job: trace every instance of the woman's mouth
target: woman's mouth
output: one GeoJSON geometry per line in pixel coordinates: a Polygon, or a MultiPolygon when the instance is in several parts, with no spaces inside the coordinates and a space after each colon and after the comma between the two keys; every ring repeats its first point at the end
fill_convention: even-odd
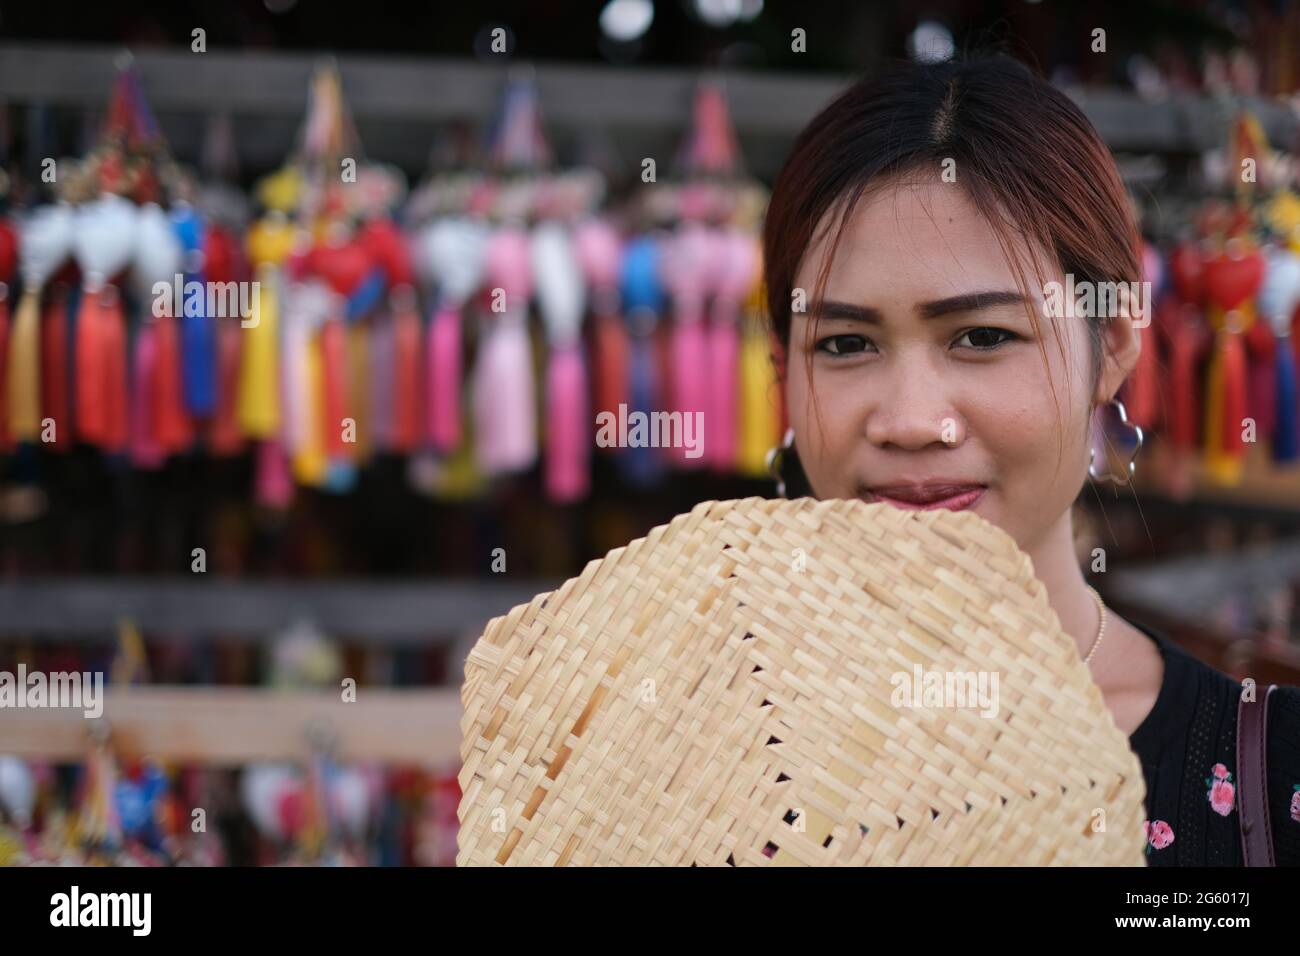
{"type": "Polygon", "coordinates": [[[947,509],[956,511],[971,508],[983,495],[987,487],[979,484],[946,482],[925,482],[872,487],[864,490],[862,494],[863,499],[869,502],[887,503],[900,508],[918,510],[947,509]]]}

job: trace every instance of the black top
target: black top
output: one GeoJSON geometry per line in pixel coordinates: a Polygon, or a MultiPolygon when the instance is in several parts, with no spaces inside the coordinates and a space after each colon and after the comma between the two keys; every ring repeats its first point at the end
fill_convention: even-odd
{"type": "MultiPolygon", "coordinates": [[[[1242,866],[1243,856],[1236,800],[1236,723],[1242,684],[1205,664],[1158,633],[1135,623],[1160,648],[1166,668],[1154,709],[1130,737],[1130,745],[1140,759],[1145,777],[1149,865],[1210,866],[1242,866]]],[[[1282,685],[1270,696],[1268,716],[1267,767],[1270,816],[1277,866],[1300,866],[1300,688],[1282,685]]],[[[1262,696],[1266,684],[1256,689],[1262,696]]]]}

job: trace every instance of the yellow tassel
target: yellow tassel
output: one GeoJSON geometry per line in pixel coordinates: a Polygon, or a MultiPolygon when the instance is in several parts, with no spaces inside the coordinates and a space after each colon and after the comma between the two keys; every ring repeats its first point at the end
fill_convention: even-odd
{"type": "Polygon", "coordinates": [[[736,468],[743,476],[766,477],[766,455],[769,449],[779,443],[779,412],[775,370],[771,359],[769,339],[763,326],[752,318],[744,324],[740,359],[741,397],[740,420],[740,436],[736,468]]]}
{"type": "Polygon", "coordinates": [[[273,437],[280,428],[279,337],[278,333],[279,307],[276,294],[276,272],[269,267],[258,270],[257,324],[244,329],[245,341],[240,370],[237,415],[242,430],[251,438],[262,439],[273,437]]]}
{"type": "Polygon", "coordinates": [[[324,453],[322,416],[323,362],[320,335],[315,333],[307,346],[307,355],[305,365],[305,394],[303,398],[307,412],[307,425],[304,440],[293,459],[293,469],[295,477],[300,484],[311,486],[323,485],[327,472],[327,460],[324,453]]]}
{"type": "Polygon", "coordinates": [[[39,438],[41,413],[40,396],[40,355],[39,290],[34,286],[25,290],[19,302],[11,330],[7,372],[8,405],[10,433],[15,441],[35,441],[39,438]]]}
{"type": "MultiPolygon", "coordinates": [[[[1207,375],[1204,413],[1205,429],[1203,463],[1207,477],[1214,482],[1225,485],[1235,484],[1240,476],[1241,462],[1224,452],[1222,426],[1224,391],[1224,379],[1223,356],[1217,346],[1212,353],[1207,375]]],[[[1220,335],[1231,333],[1219,332],[1220,335]]]]}

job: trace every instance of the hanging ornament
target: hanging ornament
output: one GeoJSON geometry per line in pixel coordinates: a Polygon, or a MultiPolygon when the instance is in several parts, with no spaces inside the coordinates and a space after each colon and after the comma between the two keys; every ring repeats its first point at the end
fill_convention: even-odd
{"type": "MultiPolygon", "coordinates": [[[[9,437],[16,441],[37,441],[41,431],[40,294],[45,284],[73,251],[76,216],[71,205],[62,203],[40,207],[22,224],[20,254],[23,294],[15,312],[9,334],[8,360],[5,377],[9,437]]],[[[56,436],[70,427],[71,422],[55,420],[56,436]]]]}
{"type": "MultiPolygon", "coordinates": [[[[619,313],[619,285],[622,251],[621,237],[611,223],[602,218],[589,218],[578,224],[574,234],[574,246],[588,286],[592,312],[590,327],[594,410],[597,415],[607,412],[617,417],[620,405],[626,406],[629,400],[628,381],[629,345],[627,328],[619,313]]],[[[609,446],[607,452],[617,451],[609,446]]]]}
{"type": "Polygon", "coordinates": [[[489,241],[486,257],[487,312],[481,317],[483,330],[474,374],[473,393],[477,466],[488,476],[526,470],[535,463],[537,455],[537,430],[533,356],[527,321],[528,307],[534,285],[527,232],[515,225],[498,228],[489,241]]]}
{"type": "Polygon", "coordinates": [[[75,344],[76,364],[76,421],[79,437],[110,452],[125,451],[129,434],[126,330],[122,300],[111,281],[128,265],[135,250],[138,211],[134,205],[120,196],[106,194],[77,208],[74,250],[83,275],[83,291],[77,323],[75,344]]]}
{"type": "MultiPolygon", "coordinates": [[[[626,247],[622,265],[621,285],[625,319],[629,329],[629,401],[626,409],[619,408],[620,433],[624,421],[630,421],[633,414],[639,413],[643,422],[660,408],[662,387],[655,352],[656,329],[666,296],[661,279],[661,247],[653,236],[641,236],[631,240],[626,247]]],[[[616,446],[627,449],[618,456],[619,469],[628,482],[639,487],[647,487],[660,481],[664,472],[664,460],[656,448],[651,447],[644,429],[639,441],[634,429],[629,431],[626,441],[618,441],[616,446]]]]}
{"type": "Polygon", "coordinates": [[[1205,460],[1209,476],[1218,483],[1231,484],[1239,483],[1245,448],[1243,433],[1247,427],[1247,375],[1245,345],[1241,336],[1255,319],[1251,300],[1264,277],[1265,261],[1258,251],[1244,246],[1240,240],[1231,239],[1227,249],[1204,263],[1205,289],[1210,308],[1210,322],[1217,334],[1208,372],[1206,421],[1205,460]]]}
{"type": "Polygon", "coordinates": [[[428,391],[426,416],[429,437],[436,451],[449,452],[461,446],[462,436],[461,392],[462,386],[462,310],[481,283],[486,261],[489,232],[484,222],[466,217],[436,219],[419,237],[418,248],[428,274],[432,275],[438,284],[437,306],[429,322],[425,379],[428,391]]]}
{"type": "Polygon", "coordinates": [[[583,274],[569,230],[557,222],[546,222],[534,228],[531,239],[532,268],[535,275],[539,309],[546,331],[549,350],[546,378],[546,440],[545,489],[550,500],[564,504],[585,497],[590,487],[590,449],[592,442],[592,422],[589,416],[587,368],[582,350],[582,320],[585,308],[586,292],[583,274]]]}

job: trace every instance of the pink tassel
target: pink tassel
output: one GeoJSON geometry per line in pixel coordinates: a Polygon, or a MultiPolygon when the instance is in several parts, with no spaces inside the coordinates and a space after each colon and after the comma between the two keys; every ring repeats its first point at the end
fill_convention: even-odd
{"type": "Polygon", "coordinates": [[[157,439],[153,397],[155,391],[158,365],[158,348],[157,329],[155,323],[147,319],[141,324],[136,337],[131,395],[132,401],[132,421],[130,458],[134,466],[141,469],[156,469],[161,467],[166,457],[165,451],[157,439]]]}
{"type": "Polygon", "coordinates": [[[554,350],[550,357],[547,386],[547,407],[551,416],[547,433],[546,486],[548,495],[552,500],[563,503],[580,499],[587,494],[590,484],[589,460],[591,443],[587,431],[587,377],[581,349],[577,345],[554,350]]]}
{"type": "Polygon", "coordinates": [[[530,342],[524,314],[510,312],[489,320],[495,327],[488,330],[476,370],[473,393],[478,467],[487,475],[524,470],[532,466],[537,455],[536,413],[534,395],[535,384],[530,342]]]}
{"type": "Polygon", "coordinates": [[[451,452],[459,447],[462,439],[460,400],[462,367],[461,362],[461,318],[458,309],[444,306],[438,309],[431,321],[427,346],[428,358],[427,386],[429,435],[435,449],[444,452],[451,452]]]}
{"type": "Polygon", "coordinates": [[[728,315],[715,316],[709,330],[708,355],[709,366],[708,381],[710,392],[707,440],[703,444],[704,458],[715,471],[728,471],[735,465],[737,450],[738,367],[739,357],[739,317],[732,303],[719,302],[719,312],[726,311],[728,315]]]}
{"type": "Polygon", "coordinates": [[[705,432],[713,423],[713,417],[707,411],[710,401],[710,388],[707,377],[710,373],[705,325],[699,318],[679,313],[673,329],[671,349],[673,392],[673,409],[681,412],[683,416],[697,416],[697,421],[703,420],[704,428],[699,428],[694,422],[690,426],[697,441],[703,441],[704,455],[694,458],[686,457],[686,448],[671,448],[671,459],[684,467],[698,467],[704,462],[712,435],[705,432]]]}
{"type": "Polygon", "coordinates": [[[412,300],[399,303],[391,319],[394,339],[393,383],[394,405],[392,446],[397,452],[410,453],[419,446],[420,427],[419,380],[421,326],[412,300]]]}

